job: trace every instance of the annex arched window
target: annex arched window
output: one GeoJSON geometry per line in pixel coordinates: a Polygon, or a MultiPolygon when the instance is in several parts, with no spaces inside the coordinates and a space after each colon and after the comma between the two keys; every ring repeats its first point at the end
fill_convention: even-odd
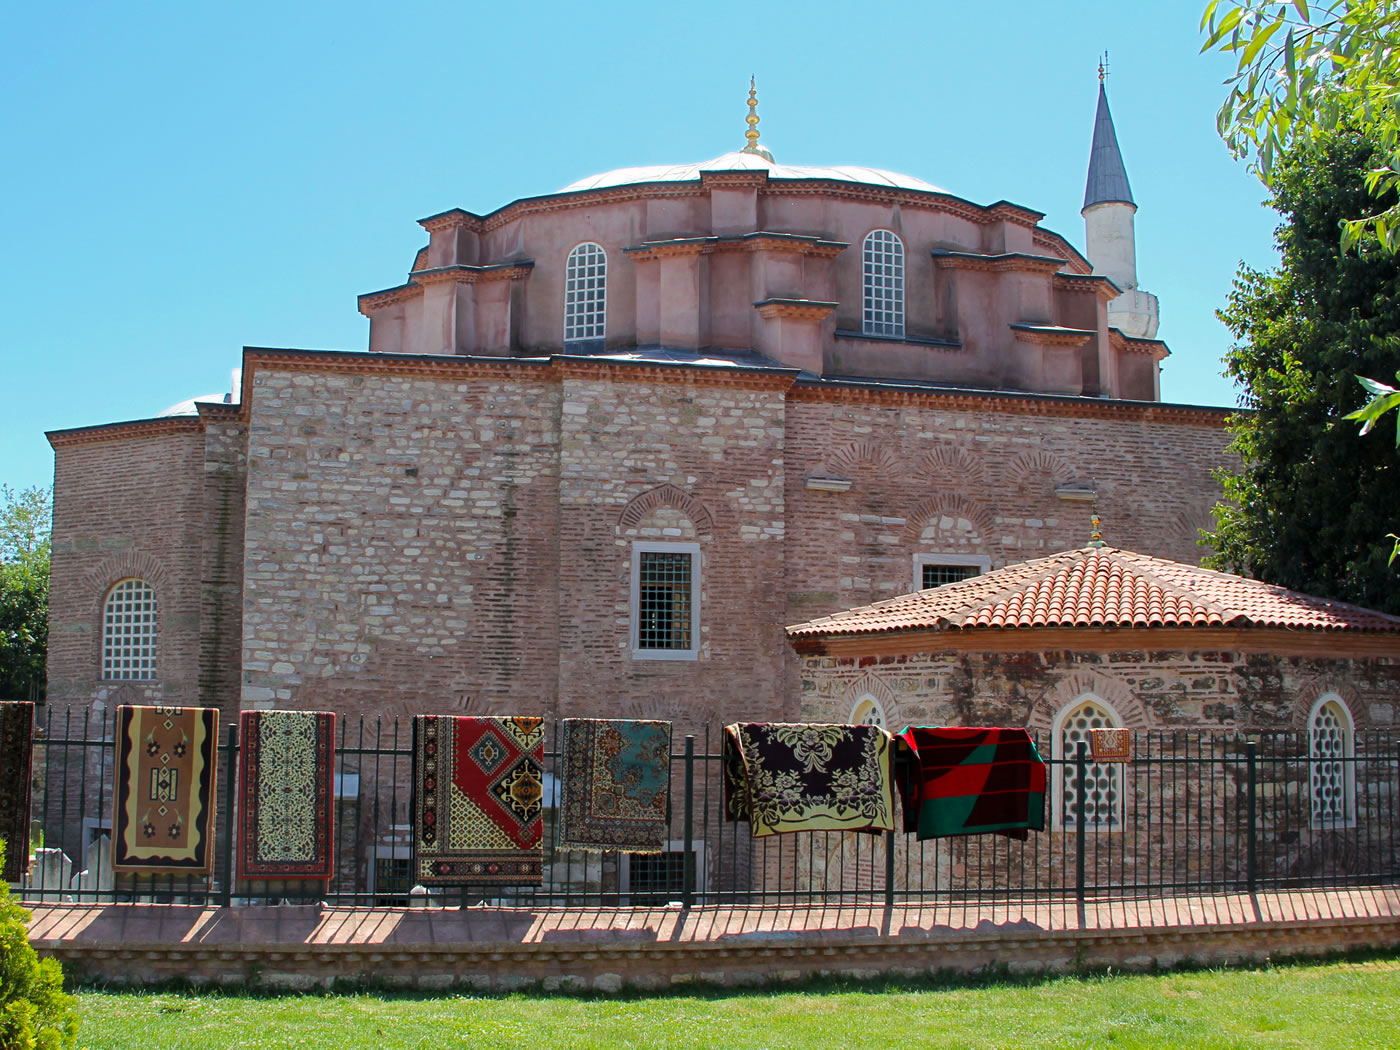
{"type": "Polygon", "coordinates": [[[143,580],[132,578],[119,581],[109,591],[104,602],[103,617],[102,678],[106,680],[149,680],[155,678],[157,634],[156,601],[154,590],[143,580]]]}
{"type": "Polygon", "coordinates": [[[1355,823],[1354,726],[1350,713],[1341,698],[1333,693],[1323,695],[1313,706],[1308,719],[1309,750],[1309,788],[1311,807],[1311,823],[1314,828],[1347,827],[1355,823]]]}
{"type": "Polygon", "coordinates": [[[879,229],[868,234],[863,243],[863,298],[862,331],[866,334],[902,337],[904,333],[904,247],[899,237],[889,230],[879,229]]]}
{"type": "Polygon", "coordinates": [[[607,257],[604,249],[595,242],[585,242],[572,249],[567,258],[565,281],[564,337],[565,348],[578,350],[601,349],[605,333],[607,257]]]}
{"type": "Polygon", "coordinates": [[[882,706],[879,701],[874,695],[867,693],[859,698],[853,706],[849,719],[849,724],[874,726],[880,728],[888,728],[886,724],[886,716],[882,706]]]}
{"type": "MultiPolygon", "coordinates": [[[[1123,722],[1108,705],[1095,695],[1087,694],[1076,698],[1060,711],[1054,721],[1052,731],[1052,756],[1064,762],[1057,764],[1058,773],[1053,788],[1054,827],[1069,831],[1077,827],[1080,801],[1080,788],[1075,760],[1080,741],[1089,746],[1089,730],[1104,728],[1122,728],[1123,722]]],[[[1091,761],[1086,764],[1083,799],[1086,828],[1098,830],[1115,830],[1121,828],[1123,816],[1123,766],[1115,763],[1096,763],[1091,761]]]]}

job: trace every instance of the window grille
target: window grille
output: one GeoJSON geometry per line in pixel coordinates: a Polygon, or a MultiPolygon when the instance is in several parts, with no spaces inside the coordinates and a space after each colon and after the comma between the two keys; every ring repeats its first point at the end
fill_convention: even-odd
{"type": "Polygon", "coordinates": [[[605,332],[606,290],[606,254],[599,244],[587,242],[577,246],[569,253],[566,267],[564,341],[566,345],[593,342],[602,343],[605,332]]]}
{"type": "Polygon", "coordinates": [[[1344,708],[1334,700],[1319,705],[1313,715],[1309,726],[1310,790],[1312,823],[1314,827],[1348,825],[1355,819],[1347,759],[1351,750],[1351,721],[1344,708]]]}
{"type": "Polygon", "coordinates": [[[117,583],[110,591],[104,604],[102,678],[109,680],[149,680],[155,678],[156,636],[156,605],[154,591],[141,579],[128,579],[117,583]]]}
{"type": "Polygon", "coordinates": [[[692,645],[692,556],[689,552],[641,551],[640,556],[638,596],[638,628],[637,647],[641,649],[688,650],[692,645]]]}
{"type": "Polygon", "coordinates": [[[886,728],[886,719],[883,709],[879,703],[873,696],[867,695],[857,702],[850,719],[851,724],[872,726],[880,728],[886,728]]]}
{"type": "Polygon", "coordinates": [[[970,565],[954,565],[932,564],[924,563],[922,567],[922,587],[926,589],[963,580],[978,575],[980,570],[978,566],[970,565]]]}
{"type": "Polygon", "coordinates": [[[863,246],[863,333],[868,334],[902,337],[904,333],[904,252],[902,241],[889,230],[874,230],[866,237],[863,246]]]}
{"type": "MultiPolygon", "coordinates": [[[[1090,729],[1119,727],[1111,714],[1094,700],[1086,700],[1069,712],[1062,722],[1061,735],[1061,757],[1065,760],[1060,797],[1061,827],[1071,830],[1077,826],[1079,807],[1079,781],[1075,761],[1080,741],[1088,746],[1090,729]]],[[[1087,762],[1085,769],[1086,789],[1084,794],[1086,827],[1109,829],[1120,827],[1122,822],[1122,765],[1087,762]]]]}
{"type": "Polygon", "coordinates": [[[410,903],[409,892],[413,884],[411,857],[376,855],[374,862],[375,907],[406,907],[410,903]]]}
{"type": "Polygon", "coordinates": [[[628,854],[629,868],[628,875],[631,906],[664,906],[673,901],[681,900],[684,894],[686,871],[691,873],[691,885],[695,887],[696,853],[677,850],[653,854],[628,854]]]}

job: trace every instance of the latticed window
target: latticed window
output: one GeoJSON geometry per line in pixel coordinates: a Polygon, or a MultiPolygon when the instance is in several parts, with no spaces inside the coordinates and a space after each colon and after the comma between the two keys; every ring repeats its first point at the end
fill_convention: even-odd
{"type": "Polygon", "coordinates": [[[889,230],[874,230],[866,237],[863,246],[863,332],[867,334],[897,336],[904,336],[904,248],[899,238],[889,230]]]}
{"type": "MultiPolygon", "coordinates": [[[[1060,754],[1064,760],[1059,797],[1060,826],[1065,829],[1077,828],[1080,800],[1080,785],[1075,761],[1080,742],[1089,745],[1089,729],[1118,728],[1118,724],[1110,712],[1100,704],[1089,698],[1072,708],[1062,719],[1060,734],[1060,754]]],[[[1086,827],[1111,830],[1120,827],[1122,819],[1122,765],[1087,762],[1085,769],[1084,811],[1086,827]]]]}
{"type": "Polygon", "coordinates": [[[859,700],[852,712],[850,723],[857,725],[867,725],[882,728],[886,728],[886,718],[882,706],[873,696],[868,695],[859,700]]]}
{"type": "Polygon", "coordinates": [[[155,678],[156,644],[156,602],[153,590],[141,579],[129,579],[118,582],[109,592],[104,604],[103,631],[102,677],[109,680],[147,680],[155,678]]]}
{"type": "Polygon", "coordinates": [[[691,556],[687,553],[647,551],[642,553],[639,604],[638,647],[646,649],[686,649],[690,647],[692,626],[690,600],[692,569],[691,556]]]}
{"type": "Polygon", "coordinates": [[[971,565],[953,565],[931,564],[922,564],[922,587],[926,589],[970,578],[979,574],[979,567],[971,565]]]}
{"type": "Polygon", "coordinates": [[[670,902],[681,900],[684,893],[686,876],[689,870],[692,888],[696,886],[696,853],[677,850],[653,854],[636,854],[628,856],[630,901],[633,906],[664,906],[670,902]]]}
{"type": "Polygon", "coordinates": [[[606,255],[600,244],[586,242],[575,247],[568,255],[566,267],[564,341],[566,345],[602,341],[605,333],[606,291],[606,255]]]}
{"type": "Polygon", "coordinates": [[[1328,700],[1316,706],[1309,724],[1310,790],[1312,823],[1314,827],[1343,826],[1351,824],[1355,818],[1350,761],[1353,751],[1351,718],[1343,706],[1337,700],[1328,700]]]}

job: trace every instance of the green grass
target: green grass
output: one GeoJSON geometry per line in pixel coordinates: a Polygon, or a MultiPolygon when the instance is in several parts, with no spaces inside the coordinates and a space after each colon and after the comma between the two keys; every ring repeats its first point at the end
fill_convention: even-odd
{"type": "Polygon", "coordinates": [[[94,1050],[206,1050],[212,1048],[304,1048],[311,1050],[450,1048],[537,1050],[642,1047],[730,1050],[792,1048],[1034,1048],[1394,1048],[1400,1045],[1400,959],[1387,958],[1265,968],[964,983],[825,984],[796,991],[752,992],[707,991],[636,997],[346,994],[293,996],[240,996],[215,993],[80,991],[81,1045],[94,1050]]]}

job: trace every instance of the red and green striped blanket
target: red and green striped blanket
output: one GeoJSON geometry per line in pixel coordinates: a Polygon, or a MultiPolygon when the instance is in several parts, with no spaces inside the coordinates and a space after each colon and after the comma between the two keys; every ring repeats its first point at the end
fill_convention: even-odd
{"type": "Polygon", "coordinates": [[[919,839],[945,836],[996,833],[1021,840],[1027,838],[1027,829],[1043,830],[1047,770],[1027,730],[977,727],[908,727],[896,734],[901,759],[896,763],[896,780],[901,797],[905,832],[916,832],[919,839]]]}

